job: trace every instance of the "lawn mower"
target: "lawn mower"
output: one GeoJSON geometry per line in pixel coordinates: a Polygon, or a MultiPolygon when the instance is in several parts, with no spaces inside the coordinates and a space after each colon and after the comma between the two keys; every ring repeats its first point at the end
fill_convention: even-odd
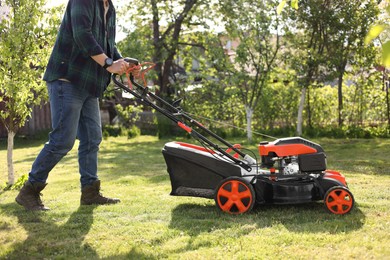
{"type": "Polygon", "coordinates": [[[327,169],[325,152],[320,145],[300,137],[291,137],[261,142],[258,146],[260,161],[252,151],[250,156],[241,145],[230,143],[208,129],[203,125],[193,118],[180,107],[180,100],[169,103],[149,90],[146,83],[142,85],[135,80],[131,71],[136,67],[141,68],[141,77],[145,81],[144,74],[154,66],[147,63],[148,68],[143,69],[144,64],[139,64],[137,60],[127,58],[127,61],[135,65],[126,72],[127,84],[118,76],[113,75],[113,82],[124,91],[131,94],[142,103],[151,107],[171,120],[201,144],[197,145],[183,142],[169,142],[164,145],[162,151],[170,178],[172,189],[170,195],[199,197],[214,199],[217,207],[224,212],[235,214],[249,213],[256,204],[293,204],[323,201],[326,209],[331,213],[341,215],[349,213],[354,205],[354,198],[348,187],[344,176],[339,172],[327,169]]]}

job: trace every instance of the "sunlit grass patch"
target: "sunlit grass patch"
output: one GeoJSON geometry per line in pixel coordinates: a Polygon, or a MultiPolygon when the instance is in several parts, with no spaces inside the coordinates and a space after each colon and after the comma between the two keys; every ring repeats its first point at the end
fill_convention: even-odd
{"type": "MultiPolygon", "coordinates": [[[[17,191],[3,192],[0,196],[0,258],[21,259],[96,259],[100,258],[119,259],[280,259],[288,258],[299,259],[386,259],[390,254],[390,166],[388,160],[390,149],[390,139],[359,140],[318,139],[314,141],[322,145],[327,155],[328,167],[343,173],[356,200],[355,208],[346,216],[336,216],[327,212],[322,202],[316,202],[299,205],[260,205],[248,214],[235,216],[226,214],[217,209],[213,200],[200,198],[170,196],[171,186],[161,149],[168,140],[162,140],[149,136],[142,136],[131,140],[125,137],[109,138],[102,143],[99,158],[99,175],[102,182],[102,193],[107,196],[121,198],[121,204],[94,207],[79,205],[80,191],[77,161],[77,145],[52,171],[42,197],[46,205],[52,209],[48,212],[27,212],[14,202],[17,191]]],[[[42,146],[34,144],[30,147],[28,141],[17,145],[14,152],[15,166],[18,175],[28,172],[32,162],[42,146]]],[[[6,161],[6,147],[0,146],[0,161],[6,161]]],[[[3,174],[0,181],[5,181],[6,165],[0,164],[3,174]]],[[[248,148],[256,152],[257,146],[251,144],[248,148]]]]}

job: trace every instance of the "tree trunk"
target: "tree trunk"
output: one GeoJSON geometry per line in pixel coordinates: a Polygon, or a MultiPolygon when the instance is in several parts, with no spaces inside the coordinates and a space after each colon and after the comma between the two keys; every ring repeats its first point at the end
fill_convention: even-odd
{"type": "Polygon", "coordinates": [[[251,143],[252,141],[253,136],[252,129],[252,121],[253,113],[254,109],[249,106],[247,106],[245,107],[246,111],[247,127],[247,134],[248,142],[251,143]]]}
{"type": "Polygon", "coordinates": [[[170,84],[170,80],[169,80],[172,70],[173,62],[173,58],[175,54],[174,52],[172,55],[165,60],[163,68],[164,68],[162,72],[162,76],[160,88],[160,92],[162,93],[162,97],[171,98],[172,93],[170,92],[168,88],[170,84]]]}
{"type": "Polygon", "coordinates": [[[302,135],[302,131],[303,127],[302,128],[303,122],[303,113],[305,101],[306,93],[306,87],[303,87],[301,93],[301,98],[298,110],[297,128],[297,130],[296,131],[298,136],[300,136],[302,135]]]}
{"type": "Polygon", "coordinates": [[[343,77],[343,73],[341,73],[338,78],[338,125],[341,126],[342,126],[343,122],[342,114],[343,106],[343,98],[342,91],[343,77]]]}
{"type": "Polygon", "coordinates": [[[8,131],[7,153],[7,157],[8,175],[8,185],[13,185],[15,182],[14,170],[13,165],[13,154],[14,142],[15,132],[11,131],[8,131]]]}
{"type": "Polygon", "coordinates": [[[311,121],[312,117],[311,109],[310,100],[311,100],[310,97],[310,88],[309,88],[305,91],[307,91],[307,108],[308,120],[308,124],[309,128],[312,128],[312,119],[311,121]]]}

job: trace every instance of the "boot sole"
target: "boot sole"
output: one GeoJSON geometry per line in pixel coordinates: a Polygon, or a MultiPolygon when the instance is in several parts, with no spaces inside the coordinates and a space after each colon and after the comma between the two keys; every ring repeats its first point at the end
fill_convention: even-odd
{"type": "Polygon", "coordinates": [[[107,202],[101,203],[93,202],[89,202],[91,203],[81,201],[80,204],[81,205],[107,205],[116,204],[120,203],[120,199],[119,201],[107,202]]]}
{"type": "Polygon", "coordinates": [[[45,206],[36,208],[29,208],[24,205],[20,200],[17,199],[19,198],[15,198],[15,200],[17,203],[25,208],[25,210],[30,211],[47,211],[51,209],[46,207],[45,206]]]}

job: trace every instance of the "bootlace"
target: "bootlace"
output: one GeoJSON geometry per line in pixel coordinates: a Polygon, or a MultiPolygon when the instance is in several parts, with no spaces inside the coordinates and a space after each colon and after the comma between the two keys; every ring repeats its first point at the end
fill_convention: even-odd
{"type": "Polygon", "coordinates": [[[98,192],[99,197],[104,199],[108,199],[106,197],[105,198],[101,192],[98,192]]]}

